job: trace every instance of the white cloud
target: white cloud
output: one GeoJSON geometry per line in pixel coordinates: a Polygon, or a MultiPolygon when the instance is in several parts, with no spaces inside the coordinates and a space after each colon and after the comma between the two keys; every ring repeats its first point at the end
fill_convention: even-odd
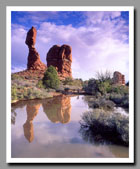
{"type": "Polygon", "coordinates": [[[26,32],[27,32],[24,27],[13,24],[12,26],[12,30],[11,47],[11,53],[12,57],[11,59],[12,63],[12,67],[14,70],[15,72],[18,69],[22,68],[21,67],[25,68],[27,63],[28,49],[28,48],[25,44],[26,32]]]}
{"type": "MultiPolygon", "coordinates": [[[[40,24],[40,28],[37,31],[37,39],[36,48],[40,55],[43,62],[46,63],[46,55],[48,51],[53,45],[58,44],[58,45],[67,44],[72,47],[72,55],[73,57],[72,68],[73,78],[79,78],[88,79],[94,77],[97,71],[103,70],[119,71],[125,74],[127,80],[128,80],[129,50],[129,44],[125,42],[128,40],[128,35],[125,33],[128,32],[128,27],[123,20],[119,19],[111,20],[109,18],[113,19],[120,16],[120,12],[109,12],[105,14],[104,12],[97,12],[95,16],[90,13],[87,14],[88,18],[87,19],[88,25],[83,26],[76,28],[71,25],[55,25],[54,23],[44,22],[40,24]]],[[[27,59],[28,51],[27,47],[25,44],[26,33],[25,29],[17,28],[14,31],[12,39],[13,52],[12,55],[15,56],[13,59],[20,59],[25,64],[27,59]]]]}
{"type": "Polygon", "coordinates": [[[12,72],[13,73],[22,71],[26,69],[26,67],[12,67],[11,73],[12,72]]]}
{"type": "Polygon", "coordinates": [[[94,24],[102,24],[104,20],[108,21],[106,20],[110,21],[110,18],[113,19],[120,16],[121,14],[121,12],[119,11],[113,12],[115,11],[111,12],[113,11],[104,11],[106,12],[100,11],[96,11],[98,12],[85,12],[85,15],[88,17],[87,22],[89,24],[93,23],[94,24]]]}

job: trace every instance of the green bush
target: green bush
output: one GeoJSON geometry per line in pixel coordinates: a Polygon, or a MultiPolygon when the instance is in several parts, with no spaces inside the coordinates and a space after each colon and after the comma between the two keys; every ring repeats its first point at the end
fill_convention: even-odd
{"type": "Polygon", "coordinates": [[[65,78],[65,80],[63,82],[64,85],[73,85],[73,79],[70,77],[69,77],[65,78]]]}
{"type": "Polygon", "coordinates": [[[83,82],[82,79],[73,79],[70,77],[66,77],[68,78],[64,78],[66,79],[62,81],[62,85],[67,85],[71,86],[82,87],[83,86],[83,82]]]}
{"type": "Polygon", "coordinates": [[[60,81],[58,77],[56,69],[52,66],[49,66],[45,73],[44,72],[44,76],[42,80],[43,81],[43,85],[47,88],[51,88],[56,89],[59,87],[60,81]]]}
{"type": "Polygon", "coordinates": [[[111,88],[109,81],[105,81],[103,82],[99,82],[98,85],[99,92],[102,94],[106,94],[106,93],[110,92],[110,88],[111,88]]]}
{"type": "Polygon", "coordinates": [[[124,95],[112,93],[113,94],[111,94],[109,99],[119,106],[126,108],[129,108],[129,95],[127,94],[128,95],[124,95]]]}
{"type": "Polygon", "coordinates": [[[111,81],[108,79],[104,81],[93,79],[89,79],[89,81],[85,83],[85,86],[84,84],[83,89],[88,93],[94,95],[98,95],[96,94],[101,93],[103,95],[107,93],[111,92],[111,81]]]}
{"type": "Polygon", "coordinates": [[[122,96],[130,94],[129,93],[129,88],[128,86],[118,85],[113,85],[111,81],[112,80],[106,79],[106,81],[104,77],[104,80],[89,79],[89,80],[84,83],[83,89],[84,89],[86,93],[94,95],[98,96],[97,95],[97,93],[102,93],[100,94],[104,95],[108,93],[110,94],[112,93],[121,94],[122,96]]]}
{"type": "Polygon", "coordinates": [[[99,86],[98,85],[99,81],[95,79],[91,78],[93,79],[89,79],[89,81],[84,84],[83,88],[86,92],[86,93],[95,95],[99,90],[99,86]]]}
{"type": "Polygon", "coordinates": [[[39,80],[36,86],[39,88],[44,88],[43,81],[41,80],[39,80]]]}
{"type": "Polygon", "coordinates": [[[11,90],[11,94],[12,100],[17,100],[17,90],[15,86],[12,86],[11,90]]]}
{"type": "Polygon", "coordinates": [[[115,106],[114,102],[110,100],[106,100],[108,99],[102,97],[96,98],[92,96],[85,96],[84,99],[84,101],[88,104],[89,108],[96,109],[111,110],[113,110],[115,106]]]}
{"type": "Polygon", "coordinates": [[[12,74],[11,76],[11,80],[18,80],[16,79],[20,80],[24,78],[23,77],[17,74],[12,74]]]}
{"type": "Polygon", "coordinates": [[[122,86],[118,85],[112,85],[110,88],[109,94],[110,93],[114,93],[123,95],[127,95],[129,93],[129,89],[128,86],[124,86],[120,85],[122,86]]]}

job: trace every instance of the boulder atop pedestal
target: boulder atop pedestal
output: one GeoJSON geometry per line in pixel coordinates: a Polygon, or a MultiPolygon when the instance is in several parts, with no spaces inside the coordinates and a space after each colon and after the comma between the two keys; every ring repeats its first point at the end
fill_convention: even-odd
{"type": "Polygon", "coordinates": [[[37,31],[35,27],[32,27],[28,32],[27,34],[25,43],[26,43],[28,47],[31,46],[35,46],[36,40],[37,31]]]}

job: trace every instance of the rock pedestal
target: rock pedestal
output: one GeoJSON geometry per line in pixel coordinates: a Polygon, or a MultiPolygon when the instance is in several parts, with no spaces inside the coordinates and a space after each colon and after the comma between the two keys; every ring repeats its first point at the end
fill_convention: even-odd
{"type": "Polygon", "coordinates": [[[70,46],[66,45],[58,46],[59,45],[55,45],[48,51],[46,61],[47,59],[47,67],[51,66],[51,65],[55,67],[57,71],[60,78],[72,77],[71,65],[72,61],[72,50],[70,46]]]}
{"type": "Polygon", "coordinates": [[[39,53],[37,52],[35,48],[36,38],[37,32],[36,28],[32,27],[28,32],[27,35],[26,40],[25,42],[29,49],[28,59],[27,68],[29,70],[44,70],[46,69],[46,65],[45,64],[41,62],[39,53]]]}

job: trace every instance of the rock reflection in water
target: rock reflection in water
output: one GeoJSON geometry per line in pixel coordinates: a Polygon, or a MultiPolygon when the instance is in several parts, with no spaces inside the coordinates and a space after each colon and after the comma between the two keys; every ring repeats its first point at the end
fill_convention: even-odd
{"type": "Polygon", "coordinates": [[[64,96],[60,96],[49,99],[49,101],[46,101],[46,102],[42,104],[43,108],[43,110],[46,114],[49,120],[54,123],[59,123],[59,122],[64,124],[69,122],[70,121],[71,111],[71,98],[63,95],[64,96]]]}
{"type": "MultiPolygon", "coordinates": [[[[12,127],[11,137],[12,141],[11,146],[11,154],[12,158],[97,158],[101,158],[128,157],[129,153],[129,148],[125,146],[122,146],[114,144],[106,144],[104,137],[98,134],[93,136],[92,130],[87,130],[87,128],[83,128],[83,133],[79,134],[80,126],[82,125],[78,122],[82,120],[83,111],[84,112],[92,111],[88,107],[87,103],[85,104],[84,100],[84,96],[74,96],[72,97],[66,96],[57,97],[40,100],[39,99],[35,100],[22,101],[12,105],[12,116],[15,117],[12,123],[11,129],[12,127]],[[68,123],[64,125],[60,123],[68,123]]],[[[101,117],[102,114],[94,112],[94,115],[96,115],[95,120],[97,118],[106,119],[101,117]]],[[[107,112],[103,115],[109,115],[107,112]]],[[[114,115],[117,113],[115,111],[114,115]]]]}
{"type": "Polygon", "coordinates": [[[39,107],[40,109],[41,104],[39,104],[33,103],[35,104],[31,103],[33,104],[27,104],[26,110],[27,114],[27,119],[24,125],[23,124],[24,131],[24,135],[26,139],[30,142],[32,142],[34,138],[34,132],[33,125],[33,121],[35,117],[38,113],[39,107]]]}

